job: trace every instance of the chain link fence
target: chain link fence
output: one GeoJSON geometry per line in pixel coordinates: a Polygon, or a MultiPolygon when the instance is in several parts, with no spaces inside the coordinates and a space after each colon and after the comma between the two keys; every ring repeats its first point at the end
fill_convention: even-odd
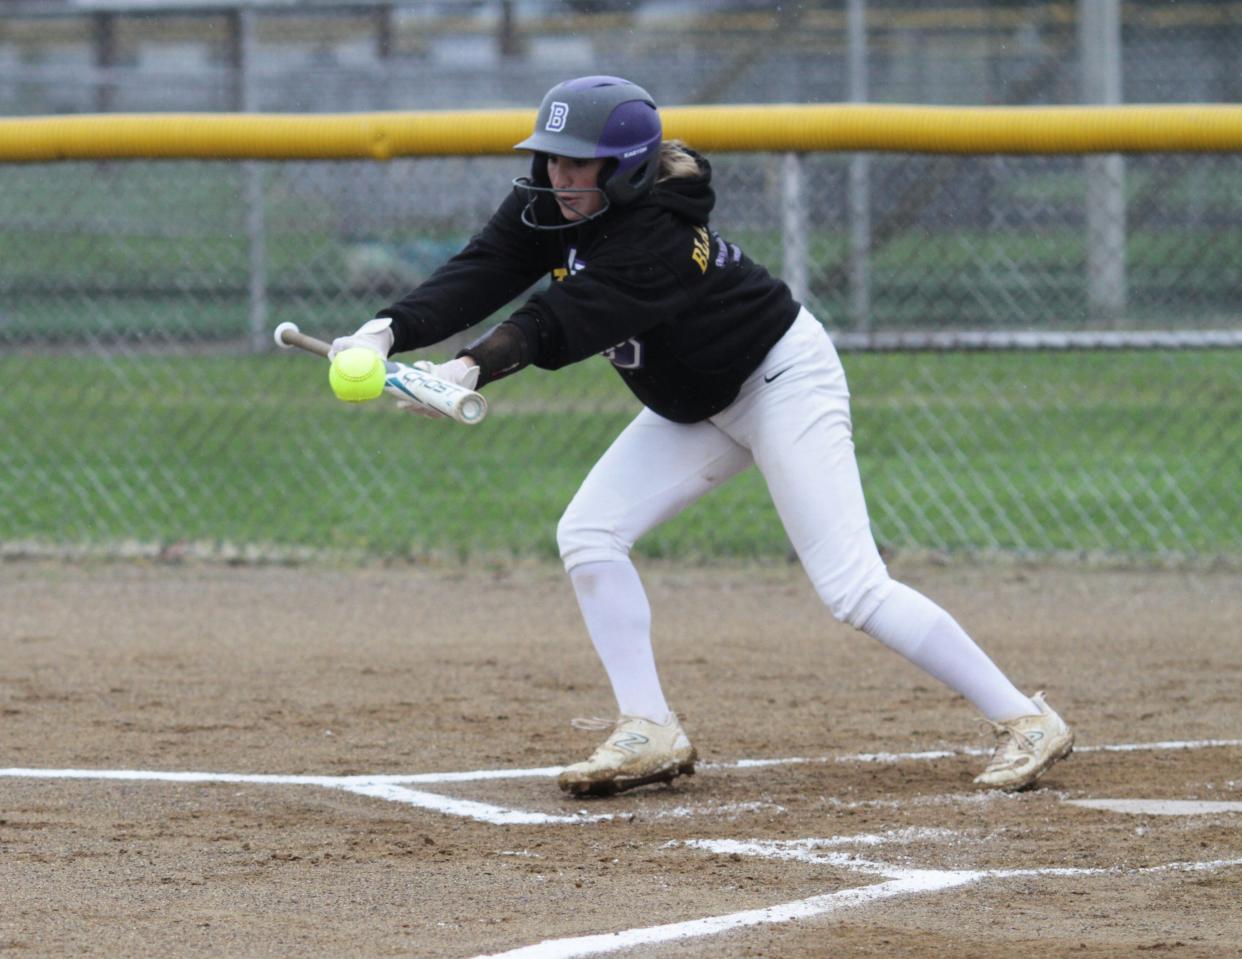
{"type": "MultiPolygon", "coordinates": [[[[149,550],[185,543],[272,550],[343,548],[416,555],[465,552],[552,553],[554,522],[587,468],[637,408],[602,358],[554,375],[530,371],[492,388],[493,417],[471,430],[334,402],[321,364],[306,356],[270,355],[270,329],[286,319],[325,337],[349,331],[452,254],[499,201],[521,160],[425,160],[381,164],[152,162],[0,167],[0,375],[7,387],[0,396],[0,539],[18,552],[35,543],[124,545],[149,550]],[[262,196],[263,234],[252,234],[251,186],[262,196]],[[255,262],[261,265],[262,297],[254,298],[255,262]]],[[[877,536],[892,549],[1208,557],[1242,553],[1242,364],[1235,349],[847,352],[861,461],[877,536]]],[[[874,223],[866,331],[851,313],[847,218],[841,208],[851,158],[822,155],[803,159],[807,303],[847,349],[894,334],[1175,332],[1242,329],[1242,159],[1235,155],[1131,157],[1126,168],[1128,305],[1123,317],[1092,318],[1082,197],[1089,177],[1083,159],[886,156],[871,157],[874,223]]],[[[758,476],[744,476],[642,544],[648,552],[703,556],[783,554],[785,543],[758,476]]],[[[788,267],[786,157],[718,155],[718,230],[776,271],[788,267]]]]}
{"type": "MultiPolygon", "coordinates": [[[[642,80],[661,104],[832,102],[852,99],[848,8],[855,4],[863,26],[867,99],[876,102],[959,104],[1057,104],[1083,100],[1080,15],[1089,5],[1105,9],[1116,0],[803,0],[463,0],[196,0],[162,3],[92,0],[89,5],[60,0],[0,0],[0,111],[10,114],[248,109],[283,112],[529,107],[565,76],[610,71],[642,80]]],[[[1238,102],[1242,96],[1236,53],[1242,41],[1242,4],[1237,0],[1125,0],[1118,5],[1125,67],[1118,98],[1127,103],[1238,102]]]]}
{"type": "MultiPolygon", "coordinates": [[[[394,556],[553,555],[555,520],[591,464],[638,408],[601,358],[553,375],[531,370],[488,389],[493,415],[475,429],[413,419],[379,404],[348,408],[330,398],[323,365],[304,355],[274,354],[269,331],[285,319],[324,337],[350,331],[453,253],[499,202],[522,159],[462,158],[363,163],[185,161],[0,165],[0,551],[10,554],[56,549],[283,557],[309,550],[357,550],[394,556]]],[[[857,444],[877,539],[889,549],[1198,560],[1242,556],[1242,382],[1242,284],[1242,159],[1238,154],[1093,157],[717,154],[717,230],[788,280],[838,340],[853,388],[857,444]]],[[[844,18],[838,5],[791,5],[783,12],[715,6],[701,14],[654,3],[587,16],[562,4],[517,4],[518,29],[505,33],[496,4],[382,5],[324,15],[259,13],[250,24],[250,72],[241,80],[227,16],[119,18],[106,29],[91,17],[6,19],[0,32],[0,101],[11,114],[108,109],[230,109],[242,102],[267,111],[532,105],[565,74],[611,70],[644,80],[664,103],[844,100],[848,84],[844,18]],[[110,53],[91,52],[103,29],[110,53]]],[[[1073,3],[907,5],[867,3],[870,94],[877,101],[992,103],[1074,102],[1078,85],[1073,3]]],[[[1238,4],[1123,4],[1127,100],[1238,100],[1238,4]]],[[[750,471],[638,545],[646,555],[780,557],[788,547],[758,476],[750,471]]]]}

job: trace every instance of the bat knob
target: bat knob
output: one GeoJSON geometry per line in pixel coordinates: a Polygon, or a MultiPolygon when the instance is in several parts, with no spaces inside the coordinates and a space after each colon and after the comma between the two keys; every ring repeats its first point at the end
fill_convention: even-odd
{"type": "Polygon", "coordinates": [[[274,329],[273,334],[274,339],[277,345],[286,349],[291,348],[292,345],[284,340],[284,336],[285,332],[298,333],[300,328],[294,323],[286,321],[281,323],[274,329]]]}

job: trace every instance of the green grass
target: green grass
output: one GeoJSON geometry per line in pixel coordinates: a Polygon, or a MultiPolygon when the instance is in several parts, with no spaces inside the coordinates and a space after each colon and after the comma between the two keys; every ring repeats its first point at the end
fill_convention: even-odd
{"type": "MultiPolygon", "coordinates": [[[[84,543],[200,541],[364,550],[387,555],[555,555],[555,521],[592,463],[638,408],[603,362],[590,362],[553,374],[532,370],[488,388],[494,415],[474,429],[412,417],[381,403],[350,408],[331,399],[323,364],[300,354],[257,357],[0,357],[4,430],[0,437],[0,539],[84,543]]],[[[1240,368],[1234,352],[1135,353],[846,356],[854,398],[856,442],[877,537],[888,547],[956,550],[1083,551],[1131,555],[1242,553],[1240,368]]],[[[785,555],[787,545],[759,475],[750,470],[641,542],[643,554],[694,557],[785,555]]]]}
{"type": "Polygon", "coordinates": [[[1236,354],[1222,353],[1125,353],[968,355],[853,358],[857,437],[877,526],[918,529],[922,540],[953,549],[987,546],[1057,551],[1238,553],[1242,548],[1237,477],[1242,469],[1239,380],[1242,376],[1236,354]],[[909,509],[896,508],[897,492],[918,475],[940,478],[921,491],[929,501],[949,504],[937,521],[918,523],[909,509]],[[894,372],[906,380],[907,388],[892,379],[894,372]]]}

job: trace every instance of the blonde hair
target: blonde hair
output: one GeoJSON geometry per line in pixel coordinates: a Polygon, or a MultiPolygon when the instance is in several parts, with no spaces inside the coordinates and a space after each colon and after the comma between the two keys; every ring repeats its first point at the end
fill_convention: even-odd
{"type": "Polygon", "coordinates": [[[699,175],[701,171],[698,161],[688,150],[687,146],[680,140],[662,140],[660,148],[659,167],[656,183],[677,178],[691,178],[699,175]]]}

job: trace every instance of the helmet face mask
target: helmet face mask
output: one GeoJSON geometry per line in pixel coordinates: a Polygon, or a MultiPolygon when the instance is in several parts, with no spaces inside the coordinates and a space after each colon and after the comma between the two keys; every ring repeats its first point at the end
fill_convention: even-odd
{"type": "Polygon", "coordinates": [[[532,135],[514,146],[534,153],[531,176],[514,179],[514,188],[527,202],[522,214],[523,223],[537,229],[565,229],[602,215],[613,207],[633,202],[651,191],[658,171],[662,127],[656,105],[645,89],[620,78],[608,76],[590,76],[567,81],[552,88],[543,99],[532,135]],[[535,206],[540,195],[571,192],[553,190],[546,174],[547,157],[551,155],[582,159],[602,158],[607,160],[598,178],[597,189],[604,194],[602,208],[595,213],[564,224],[539,224],[535,206]]]}
{"type": "MultiPolygon", "coordinates": [[[[611,209],[612,203],[606,190],[600,187],[557,189],[549,185],[545,186],[539,185],[532,176],[516,177],[512,182],[514,190],[527,201],[521,212],[521,220],[526,226],[540,230],[559,230],[571,228],[599,218],[611,209]],[[554,223],[540,223],[539,218],[537,199],[541,196],[550,196],[555,202],[558,194],[593,194],[599,194],[601,198],[600,207],[595,212],[585,215],[579,215],[577,219],[554,223]]],[[[537,154],[534,163],[546,165],[547,154],[537,154]]],[[[604,177],[604,171],[601,171],[600,179],[604,177]]],[[[541,179],[547,179],[546,171],[541,179]]]]}

